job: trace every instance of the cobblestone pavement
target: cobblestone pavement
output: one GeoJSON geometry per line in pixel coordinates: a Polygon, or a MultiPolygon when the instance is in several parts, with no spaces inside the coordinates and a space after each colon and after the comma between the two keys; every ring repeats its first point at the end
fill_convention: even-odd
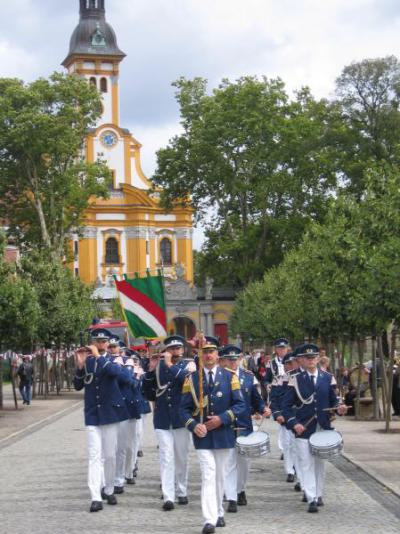
{"type": "MultiPolygon", "coordinates": [[[[195,534],[201,531],[201,515],[199,497],[199,471],[195,454],[191,454],[189,505],[178,507],[172,512],[161,512],[157,452],[150,418],[146,424],[146,437],[137,486],[129,486],[125,494],[118,497],[120,503],[114,507],[105,505],[103,511],[96,514],[88,514],[89,496],[86,484],[86,442],[81,408],[0,449],[0,533],[19,534],[64,534],[104,533],[111,534],[145,534],[162,533],[195,534]]],[[[317,514],[307,514],[298,494],[293,491],[293,485],[286,483],[276,443],[276,425],[269,420],[264,427],[271,434],[272,452],[268,457],[253,462],[248,490],[249,506],[240,508],[238,514],[226,514],[227,527],[224,532],[238,532],[242,534],[277,533],[297,534],[338,533],[342,534],[389,533],[399,532],[400,520],[384,507],[380,499],[376,500],[358,483],[347,476],[346,469],[339,470],[331,464],[327,465],[327,487],[324,508],[317,514]]]]}

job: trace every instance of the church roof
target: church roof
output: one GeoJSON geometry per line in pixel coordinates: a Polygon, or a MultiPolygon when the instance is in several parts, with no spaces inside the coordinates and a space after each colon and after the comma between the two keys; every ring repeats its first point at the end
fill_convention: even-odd
{"type": "Polygon", "coordinates": [[[80,20],[72,35],[70,42],[70,47],[68,55],[62,64],[65,68],[75,56],[94,56],[111,56],[122,59],[126,56],[118,47],[116,35],[111,25],[106,22],[105,15],[104,0],[80,0],[80,20]]]}

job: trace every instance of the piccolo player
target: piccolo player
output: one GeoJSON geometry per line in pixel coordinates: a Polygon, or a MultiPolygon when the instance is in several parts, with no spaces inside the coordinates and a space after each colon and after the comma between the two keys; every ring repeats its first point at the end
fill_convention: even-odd
{"type": "Polygon", "coordinates": [[[101,494],[103,480],[105,484],[104,493],[108,504],[113,505],[118,504],[114,492],[114,481],[116,469],[116,462],[118,423],[129,418],[129,414],[119,387],[119,380],[125,380],[129,383],[134,383],[119,365],[112,363],[108,356],[100,355],[98,348],[94,345],[79,349],[76,353],[76,364],[77,370],[74,379],[74,386],[77,391],[84,389],[84,411],[87,436],[89,464],[88,469],[88,484],[92,500],[90,511],[96,512],[102,509],[102,499],[101,494]]]}
{"type": "Polygon", "coordinates": [[[240,388],[239,380],[236,374],[222,368],[218,364],[218,340],[210,336],[200,341],[199,352],[199,370],[188,376],[184,383],[180,409],[180,416],[187,429],[193,433],[194,444],[199,460],[202,478],[201,499],[202,511],[204,519],[203,534],[211,534],[215,532],[215,527],[225,527],[223,503],[224,486],[230,449],[235,448],[235,421],[245,410],[245,404],[240,388]]]}

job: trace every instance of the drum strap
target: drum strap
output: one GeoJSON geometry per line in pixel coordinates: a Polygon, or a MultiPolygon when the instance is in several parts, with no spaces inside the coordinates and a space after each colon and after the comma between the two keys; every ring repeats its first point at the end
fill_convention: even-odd
{"type": "Polygon", "coordinates": [[[312,393],[307,399],[304,399],[300,392],[297,380],[297,376],[293,374],[292,379],[292,383],[295,389],[297,395],[301,402],[302,402],[302,406],[311,404],[314,400],[314,394],[316,393],[312,393]]]}

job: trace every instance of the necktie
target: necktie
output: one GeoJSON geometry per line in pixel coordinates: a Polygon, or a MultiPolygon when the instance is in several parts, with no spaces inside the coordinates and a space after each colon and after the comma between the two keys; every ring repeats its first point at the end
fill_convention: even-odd
{"type": "Polygon", "coordinates": [[[208,380],[209,389],[212,390],[214,386],[213,373],[213,371],[210,371],[209,374],[209,382],[208,380]]]}
{"type": "Polygon", "coordinates": [[[315,375],[311,375],[311,378],[314,391],[315,391],[316,381],[316,379],[315,375]]]}

